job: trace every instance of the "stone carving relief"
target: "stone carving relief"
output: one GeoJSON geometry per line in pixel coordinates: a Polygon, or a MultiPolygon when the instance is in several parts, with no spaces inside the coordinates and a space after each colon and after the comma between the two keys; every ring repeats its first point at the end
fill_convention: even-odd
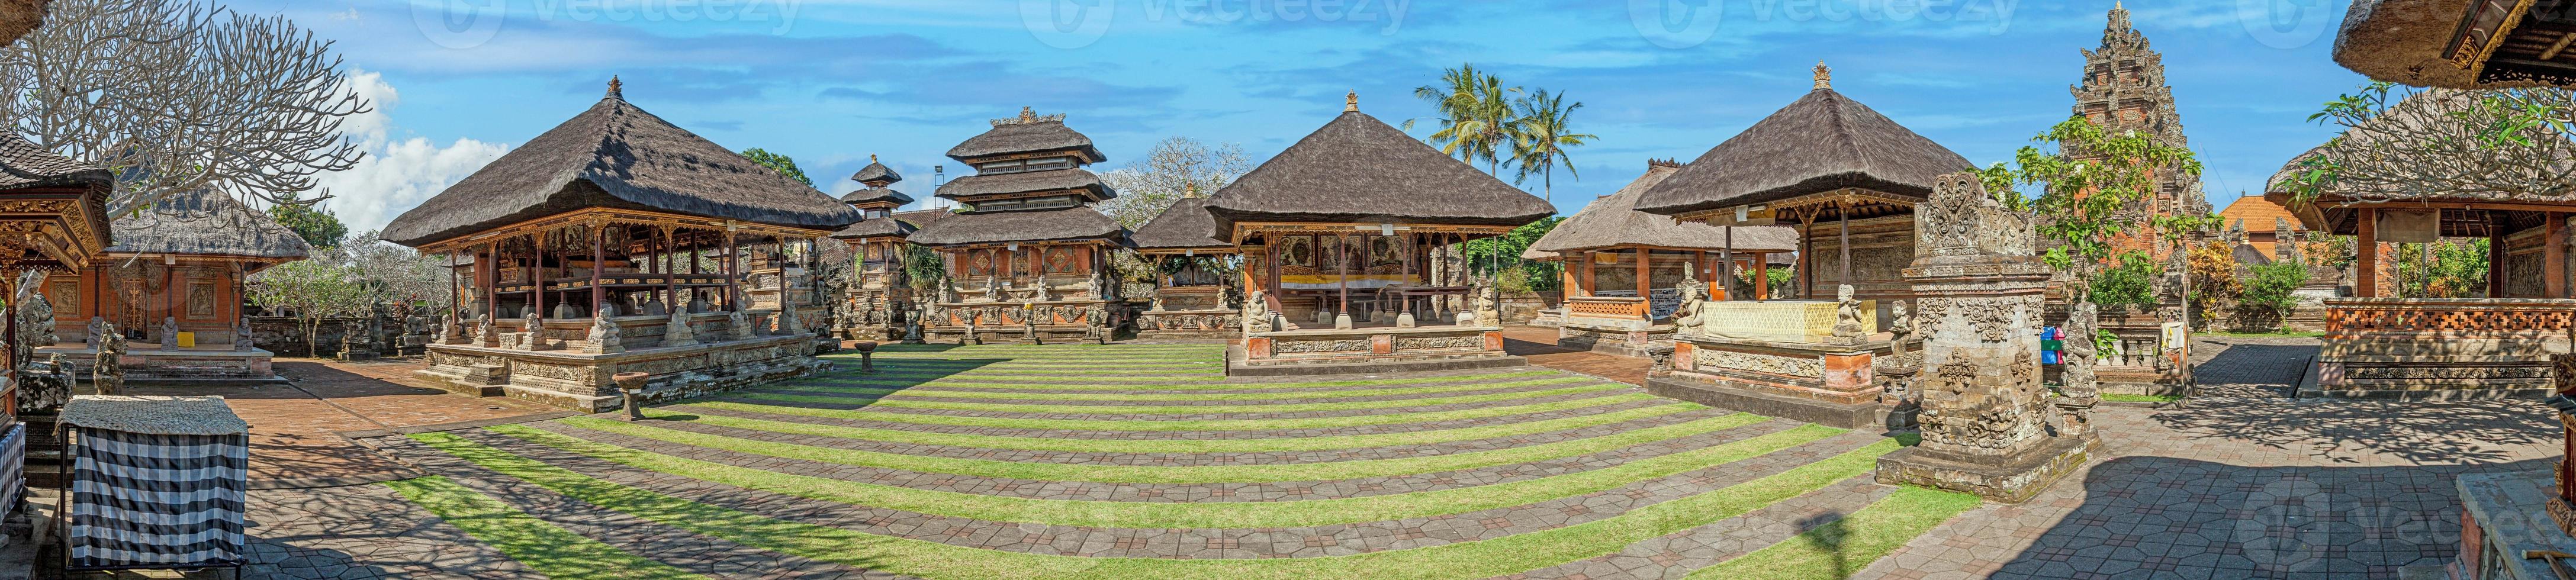
{"type": "Polygon", "coordinates": [[[1347,340],[1298,341],[1279,341],[1274,343],[1273,348],[1274,353],[1313,353],[1364,352],[1371,350],[1370,340],[1364,339],[1349,339],[1347,340]]]}
{"type": "Polygon", "coordinates": [[[1693,367],[1697,369],[1722,369],[1765,373],[1810,378],[1822,378],[1824,369],[1821,359],[1778,357],[1702,348],[1694,350],[1692,358],[1693,367]]]}
{"type": "Polygon", "coordinates": [[[1481,349],[1485,346],[1484,336],[1479,335],[1431,337],[1400,337],[1393,340],[1392,347],[1397,351],[1440,350],[1481,349]]]}

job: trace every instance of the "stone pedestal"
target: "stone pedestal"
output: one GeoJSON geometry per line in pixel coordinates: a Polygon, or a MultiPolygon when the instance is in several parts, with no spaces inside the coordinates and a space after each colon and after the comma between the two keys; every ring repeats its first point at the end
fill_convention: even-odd
{"type": "Polygon", "coordinates": [[[2083,463],[2098,440],[2092,433],[2062,433],[2048,425],[2049,409],[2039,363],[2043,291],[2051,270],[2035,254],[2035,235],[2028,218],[2004,208],[1990,198],[1973,173],[1944,175],[1928,202],[1917,206],[1917,259],[1903,272],[1915,290],[1914,322],[1924,339],[1919,380],[1921,444],[1880,457],[1877,481],[1919,485],[1972,493],[2005,503],[2028,500],[2083,463]]]}

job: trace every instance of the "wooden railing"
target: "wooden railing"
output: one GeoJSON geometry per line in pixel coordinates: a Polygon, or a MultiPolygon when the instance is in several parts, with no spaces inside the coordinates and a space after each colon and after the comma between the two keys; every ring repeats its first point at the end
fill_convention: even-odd
{"type": "Polygon", "coordinates": [[[1611,297],[1590,296],[1568,298],[1565,304],[1566,316],[1577,316],[1603,318],[1644,320],[1648,319],[1650,305],[1646,299],[1631,297],[1611,297]]]}
{"type": "Polygon", "coordinates": [[[2326,301],[2326,327],[2329,335],[2371,331],[2546,332],[2576,332],[2576,300],[2564,299],[2407,299],[2365,298],[2326,301]]]}

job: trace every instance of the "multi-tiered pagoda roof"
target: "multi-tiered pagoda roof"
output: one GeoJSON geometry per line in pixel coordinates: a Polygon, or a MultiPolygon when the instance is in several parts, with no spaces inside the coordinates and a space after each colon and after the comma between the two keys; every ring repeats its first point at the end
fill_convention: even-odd
{"type": "Polygon", "coordinates": [[[1025,107],[1017,118],[992,120],[992,128],[954,147],[947,156],[976,168],[978,173],[952,180],[940,187],[935,195],[958,202],[963,210],[914,231],[907,241],[932,246],[1094,239],[1120,241],[1126,232],[1117,223],[1086,205],[1116,197],[1116,193],[1083,166],[1105,160],[1088,137],[1066,126],[1062,114],[1038,115],[1025,107]]]}

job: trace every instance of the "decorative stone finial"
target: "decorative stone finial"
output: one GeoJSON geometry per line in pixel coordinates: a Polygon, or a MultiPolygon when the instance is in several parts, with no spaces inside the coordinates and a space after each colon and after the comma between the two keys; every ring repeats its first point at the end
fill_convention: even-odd
{"type": "Polygon", "coordinates": [[[607,86],[606,97],[622,99],[622,82],[617,76],[613,75],[607,86]]]}
{"type": "Polygon", "coordinates": [[[1814,83],[1813,88],[1818,89],[1831,89],[1831,69],[1820,60],[1814,68],[1814,83]]]}
{"type": "Polygon", "coordinates": [[[878,162],[878,156],[875,154],[871,154],[870,156],[872,164],[878,162]]]}
{"type": "Polygon", "coordinates": [[[1358,111],[1357,106],[1357,102],[1356,91],[1352,91],[1346,94],[1346,105],[1345,112],[1354,112],[1358,111]]]}
{"type": "Polygon", "coordinates": [[[1193,183],[1185,186],[1184,198],[1195,198],[1199,197],[1197,184],[1193,183]]]}
{"type": "Polygon", "coordinates": [[[1019,116],[1018,120],[1024,123],[1032,122],[1036,120],[1036,116],[1033,111],[1033,107],[1024,106],[1019,116]]]}

